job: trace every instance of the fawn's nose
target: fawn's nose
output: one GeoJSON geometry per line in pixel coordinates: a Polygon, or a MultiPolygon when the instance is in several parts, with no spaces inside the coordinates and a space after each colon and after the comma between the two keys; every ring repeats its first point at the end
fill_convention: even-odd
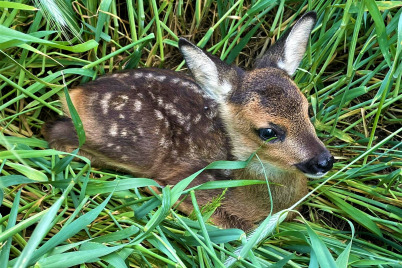
{"type": "Polygon", "coordinates": [[[325,150],[325,151],[314,157],[306,161],[296,164],[296,167],[304,173],[309,177],[319,177],[325,175],[325,173],[332,169],[334,161],[334,157],[331,155],[329,151],[325,150]]]}

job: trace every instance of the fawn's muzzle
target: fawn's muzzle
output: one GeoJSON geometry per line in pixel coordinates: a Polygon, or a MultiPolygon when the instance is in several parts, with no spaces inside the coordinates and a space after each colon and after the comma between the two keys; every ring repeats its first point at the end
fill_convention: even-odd
{"type": "Polygon", "coordinates": [[[325,151],[318,155],[306,161],[299,163],[295,165],[299,170],[306,174],[307,177],[316,178],[324,176],[328,171],[332,169],[334,161],[334,157],[331,155],[329,151],[325,150],[325,151]]]}

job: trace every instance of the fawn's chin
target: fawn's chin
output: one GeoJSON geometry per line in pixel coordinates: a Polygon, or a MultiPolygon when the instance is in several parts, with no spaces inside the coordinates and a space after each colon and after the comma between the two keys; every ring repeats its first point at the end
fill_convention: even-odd
{"type": "Polygon", "coordinates": [[[319,172],[315,174],[311,174],[305,173],[303,174],[308,178],[314,179],[318,179],[323,177],[329,172],[321,173],[323,172],[319,172]]]}

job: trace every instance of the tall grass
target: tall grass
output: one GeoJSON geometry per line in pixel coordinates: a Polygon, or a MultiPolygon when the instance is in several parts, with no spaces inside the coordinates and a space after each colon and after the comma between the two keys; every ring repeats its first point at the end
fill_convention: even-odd
{"type": "MultiPolygon", "coordinates": [[[[235,0],[157,1],[126,0],[36,1],[18,0],[14,2],[0,1],[0,162],[1,242],[0,267],[68,267],[76,265],[83,267],[222,267],[226,266],[255,267],[306,267],[397,267],[402,265],[402,231],[401,152],[402,108],[401,95],[402,59],[402,1],[322,1],[253,1],[235,0]],[[196,204],[197,190],[185,189],[197,173],[175,186],[162,188],[162,195],[147,195],[140,191],[140,187],[159,186],[155,181],[91,167],[90,160],[75,161],[74,155],[49,149],[39,132],[45,120],[61,114],[59,95],[65,95],[66,88],[89,81],[100,75],[118,70],[151,66],[182,70],[184,63],[176,48],[179,35],[187,38],[227,61],[247,69],[251,68],[254,60],[290,26],[297,17],[310,9],[318,12],[318,22],[312,34],[307,54],[294,79],[311,104],[311,117],[320,137],[336,157],[334,169],[325,178],[308,182],[311,192],[303,201],[303,211],[294,222],[279,222],[280,214],[267,218],[252,235],[236,229],[221,230],[209,224],[196,204]],[[194,218],[185,217],[176,211],[174,205],[182,193],[190,194],[196,209],[194,218]]],[[[242,168],[245,162],[217,162],[207,168],[242,168]]],[[[219,182],[200,186],[224,188],[229,184],[219,182]]],[[[245,185],[244,180],[230,185],[245,185]]]]}

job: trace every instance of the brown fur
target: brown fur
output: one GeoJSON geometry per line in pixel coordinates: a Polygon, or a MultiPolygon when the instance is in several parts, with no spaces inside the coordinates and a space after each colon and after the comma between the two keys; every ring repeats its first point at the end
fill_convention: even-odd
{"type": "MultiPolygon", "coordinates": [[[[261,96],[254,92],[243,104],[229,104],[224,116],[225,128],[219,114],[218,105],[213,101],[203,96],[198,86],[192,81],[175,72],[145,69],[119,73],[114,77],[102,78],[70,91],[72,100],[82,120],[87,139],[82,151],[99,165],[125,170],[135,175],[149,177],[157,180],[163,185],[172,185],[202,168],[211,162],[226,159],[230,160],[237,159],[244,160],[261,146],[267,146],[254,134],[253,129],[267,126],[263,122],[275,122],[288,127],[293,123],[284,119],[292,115],[272,116],[262,104],[261,96]],[[166,81],[160,82],[154,79],[147,82],[148,92],[142,89],[141,81],[134,79],[136,73],[142,73],[141,77],[151,74],[155,76],[162,74],[166,75],[166,81]],[[108,106],[107,115],[103,114],[101,102],[105,99],[107,93],[112,93],[108,103],[116,104],[108,106]],[[119,106],[122,102],[121,96],[128,96],[127,102],[120,110],[119,106]],[[113,125],[117,125],[117,136],[111,137],[113,125]],[[136,112],[136,100],[141,100],[141,110],[136,112]],[[179,96],[180,103],[172,103],[172,96],[179,96]],[[182,81],[189,83],[191,87],[182,87],[182,81]],[[155,110],[160,111],[164,118],[157,117],[155,110]],[[191,124],[191,129],[186,129],[186,124],[191,124]],[[134,90],[129,85],[137,85],[134,90]],[[138,128],[143,128],[142,132],[138,133],[138,128]],[[124,128],[127,134],[121,135],[124,128]],[[165,144],[159,144],[163,138],[165,144]],[[182,115],[184,121],[178,120],[182,115]],[[199,114],[202,119],[196,120],[199,114]],[[165,119],[170,126],[166,127],[165,119]],[[120,118],[121,113],[125,118],[120,118]]],[[[214,216],[214,222],[224,227],[237,227],[245,229],[251,228],[268,214],[270,206],[266,187],[259,185],[228,189],[221,206],[214,216]]],[[[271,185],[275,211],[287,208],[306,194],[306,177],[295,170],[276,172],[268,171],[270,178],[279,185],[271,185]]],[[[58,124],[48,125],[47,138],[53,147],[63,150],[70,151],[78,146],[78,141],[71,122],[63,118],[58,124]]],[[[200,175],[192,185],[197,185],[206,181],[226,179],[262,179],[261,171],[254,167],[260,163],[252,163],[253,167],[234,173],[211,170],[200,175]]],[[[273,159],[278,166],[286,166],[282,163],[297,163],[300,159],[291,159],[296,155],[283,152],[283,144],[273,144],[269,150],[260,150],[258,154],[262,160],[266,158],[273,159]]],[[[197,191],[197,198],[202,206],[220,194],[222,190],[197,191]]],[[[303,116],[299,119],[304,121],[304,132],[307,127],[312,128],[307,116],[303,116]]],[[[305,98],[298,95],[302,101],[306,102],[305,98]]],[[[294,87],[285,90],[298,90],[294,87]]]]}
{"type": "MultiPolygon", "coordinates": [[[[331,156],[317,137],[308,116],[306,99],[286,72],[274,66],[284,63],[263,65],[268,58],[260,62],[256,70],[246,72],[235,66],[229,66],[215,57],[207,54],[181,38],[179,45],[196,80],[174,71],[155,69],[138,69],[105,76],[70,91],[70,96],[81,118],[87,139],[80,151],[95,161],[95,164],[125,170],[135,175],[155,179],[162,185],[173,185],[214,161],[221,160],[245,160],[256,151],[262,163],[254,158],[246,169],[234,171],[216,170],[205,171],[192,182],[191,187],[212,180],[244,179],[265,179],[265,172],[271,182],[273,213],[290,207],[307,193],[307,179],[303,173],[312,170],[318,174],[315,168],[321,163],[325,165],[325,172],[332,167],[331,156]],[[273,128],[277,134],[277,140],[266,142],[258,135],[258,129],[273,128]]],[[[259,185],[228,189],[221,205],[212,217],[215,223],[223,227],[235,227],[248,230],[268,215],[271,206],[267,188],[259,185]]],[[[53,148],[70,151],[78,146],[78,140],[70,119],[62,119],[44,126],[45,137],[53,148]]],[[[201,207],[222,193],[222,189],[197,191],[197,199],[201,207]]],[[[311,13],[295,25],[308,35],[316,16],[311,13]]],[[[187,213],[191,210],[191,201],[187,199],[181,209],[187,213]]],[[[269,60],[282,58],[281,54],[273,57],[270,53],[269,60]]],[[[64,102],[64,109],[68,117],[68,109],[64,102]]],[[[292,65],[292,57],[286,59],[292,65]]],[[[302,35],[288,35],[298,38],[302,35]]],[[[294,64],[289,70],[296,69],[294,64]]]]}

